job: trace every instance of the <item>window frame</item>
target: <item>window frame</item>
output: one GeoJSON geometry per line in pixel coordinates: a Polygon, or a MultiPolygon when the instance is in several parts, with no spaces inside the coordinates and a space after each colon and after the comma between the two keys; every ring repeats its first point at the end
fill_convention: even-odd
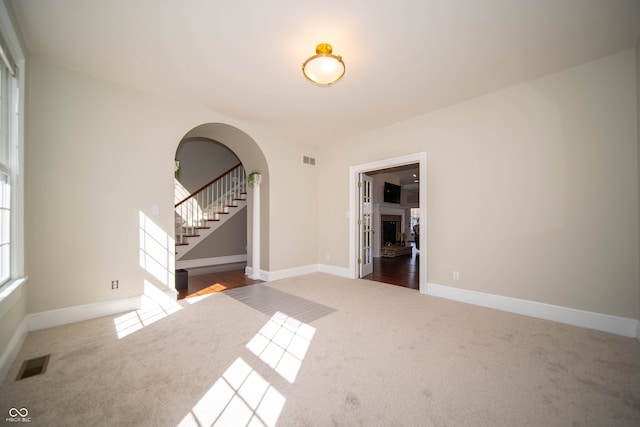
{"type": "Polygon", "coordinates": [[[11,195],[10,204],[10,271],[8,280],[0,285],[0,319],[11,308],[17,299],[21,285],[26,282],[24,266],[25,251],[24,216],[24,164],[25,90],[26,60],[25,51],[21,42],[13,12],[5,1],[0,1],[0,37],[2,44],[2,53],[0,61],[11,76],[7,78],[6,94],[1,101],[5,104],[2,115],[6,111],[9,116],[9,120],[3,122],[1,132],[8,132],[8,150],[5,158],[0,160],[0,171],[8,175],[11,195]],[[5,64],[9,60],[11,71],[5,64]]]}
{"type": "Polygon", "coordinates": [[[16,130],[15,126],[17,110],[16,98],[17,94],[17,79],[11,72],[4,62],[0,60],[0,192],[0,287],[10,281],[15,275],[13,244],[15,238],[13,228],[15,221],[13,217],[12,207],[14,203],[14,197],[11,190],[14,186],[14,159],[16,130]],[[3,212],[8,212],[7,224],[4,223],[3,212]],[[6,226],[8,233],[2,236],[6,226]],[[9,248],[5,254],[5,247],[9,248]],[[3,259],[6,254],[8,260],[3,259]],[[4,271],[5,267],[9,271],[4,271]]]}

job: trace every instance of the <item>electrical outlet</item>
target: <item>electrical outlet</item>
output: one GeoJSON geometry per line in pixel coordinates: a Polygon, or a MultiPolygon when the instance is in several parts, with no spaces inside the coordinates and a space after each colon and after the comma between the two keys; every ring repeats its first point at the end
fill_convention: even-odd
{"type": "Polygon", "coordinates": [[[453,273],[453,280],[460,280],[460,276],[459,272],[455,271],[453,273]]]}
{"type": "Polygon", "coordinates": [[[119,283],[119,281],[117,280],[113,280],[112,279],[111,284],[112,289],[118,289],[119,283]]]}

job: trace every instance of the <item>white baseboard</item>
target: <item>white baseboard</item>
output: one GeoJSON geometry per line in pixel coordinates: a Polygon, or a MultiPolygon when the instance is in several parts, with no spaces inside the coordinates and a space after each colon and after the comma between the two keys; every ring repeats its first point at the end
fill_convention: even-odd
{"type": "Polygon", "coordinates": [[[188,276],[192,277],[227,271],[232,270],[242,269],[246,267],[246,261],[241,263],[228,264],[220,265],[216,265],[207,267],[193,268],[186,269],[188,272],[188,276]]]}
{"type": "Polygon", "coordinates": [[[176,269],[183,269],[198,268],[216,266],[226,264],[243,263],[247,263],[247,254],[242,254],[240,255],[224,256],[218,257],[206,258],[187,260],[182,260],[176,261],[176,269]]]}
{"type": "Polygon", "coordinates": [[[320,264],[319,263],[317,271],[341,277],[348,278],[354,278],[352,273],[349,268],[345,267],[339,267],[330,265],[320,264]]]}
{"type": "Polygon", "coordinates": [[[611,333],[624,336],[640,338],[640,331],[638,325],[638,320],[558,306],[537,302],[502,296],[429,283],[427,287],[427,294],[453,300],[528,316],[611,333]]]}
{"type": "Polygon", "coordinates": [[[3,382],[12,364],[22,347],[28,332],[28,325],[27,318],[25,317],[18,328],[13,335],[9,343],[0,356],[0,382],[3,382]]]}
{"type": "Polygon", "coordinates": [[[267,281],[268,272],[261,270],[258,272],[258,276],[257,278],[253,276],[253,268],[249,266],[245,266],[245,275],[253,279],[262,280],[267,281]]]}
{"type": "Polygon", "coordinates": [[[317,264],[312,264],[314,265],[310,265],[281,270],[269,272],[267,272],[268,281],[278,280],[293,277],[309,274],[313,273],[318,272],[318,268],[317,264]]]}
{"type": "MultiPolygon", "coordinates": [[[[139,309],[141,304],[141,296],[127,299],[96,303],[69,307],[31,314],[27,316],[28,326],[28,331],[43,329],[67,324],[116,314],[139,309]]],[[[168,292],[175,296],[175,289],[174,293],[168,292]]]]}
{"type": "MultiPolygon", "coordinates": [[[[179,292],[174,288],[168,288],[162,291],[170,300],[177,300],[179,295],[179,292]]],[[[140,306],[137,307],[140,308],[140,306]]],[[[118,313],[113,313],[116,314],[118,313]]]]}
{"type": "MultiPolygon", "coordinates": [[[[310,265],[288,269],[279,270],[275,271],[270,271],[260,270],[259,277],[260,280],[268,281],[272,281],[309,274],[320,271],[318,269],[318,264],[313,264],[315,265],[310,265]]],[[[253,274],[253,269],[250,265],[245,268],[245,272],[250,278],[253,274]]]]}
{"type": "MultiPolygon", "coordinates": [[[[274,271],[270,271],[260,270],[260,280],[269,281],[277,280],[320,272],[342,277],[351,278],[351,275],[348,268],[339,267],[321,264],[312,264],[310,265],[274,271]]],[[[253,269],[250,265],[245,268],[245,274],[252,276],[253,269]]]]}

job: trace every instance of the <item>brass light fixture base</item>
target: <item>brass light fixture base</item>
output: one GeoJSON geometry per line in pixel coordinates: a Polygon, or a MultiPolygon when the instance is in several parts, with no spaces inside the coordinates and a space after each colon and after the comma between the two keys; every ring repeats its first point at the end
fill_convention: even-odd
{"type": "Polygon", "coordinates": [[[329,86],[341,79],[345,72],[345,65],[341,56],[332,54],[333,49],[331,45],[327,43],[319,43],[316,48],[316,55],[309,58],[303,63],[302,68],[303,73],[306,78],[313,83],[320,86],[329,86]]]}

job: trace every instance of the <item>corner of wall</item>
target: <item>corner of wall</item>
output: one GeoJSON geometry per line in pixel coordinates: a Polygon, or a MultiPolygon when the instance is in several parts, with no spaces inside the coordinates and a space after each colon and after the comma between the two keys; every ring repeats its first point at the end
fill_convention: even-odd
{"type": "Polygon", "coordinates": [[[0,382],[3,382],[7,375],[11,366],[18,354],[26,338],[28,331],[28,326],[27,317],[25,316],[15,332],[14,333],[4,351],[0,355],[0,382]]]}
{"type": "Polygon", "coordinates": [[[3,287],[3,291],[0,294],[0,348],[4,348],[0,354],[0,382],[4,379],[11,365],[19,352],[26,337],[28,330],[26,295],[24,288],[27,279],[20,279],[8,284],[3,287]]]}

